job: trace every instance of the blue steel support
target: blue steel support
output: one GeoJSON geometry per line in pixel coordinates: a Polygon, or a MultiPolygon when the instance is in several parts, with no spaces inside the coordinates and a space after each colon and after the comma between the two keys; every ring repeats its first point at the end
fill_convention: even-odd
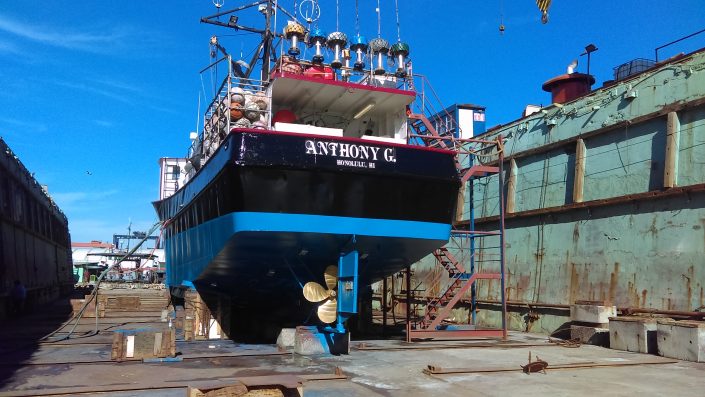
{"type": "Polygon", "coordinates": [[[358,296],[358,267],[359,255],[358,251],[354,250],[349,253],[340,256],[338,270],[337,313],[337,323],[335,333],[346,333],[344,322],[354,314],[358,312],[357,306],[358,296]]]}

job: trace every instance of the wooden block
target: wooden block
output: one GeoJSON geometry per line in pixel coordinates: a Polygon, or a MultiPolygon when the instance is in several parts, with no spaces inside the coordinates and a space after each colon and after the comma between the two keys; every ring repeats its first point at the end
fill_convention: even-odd
{"type": "Polygon", "coordinates": [[[174,329],[170,329],[169,342],[169,353],[170,357],[175,357],[176,355],[176,333],[174,329]]]}
{"type": "Polygon", "coordinates": [[[116,361],[121,361],[128,358],[135,359],[176,357],[176,350],[175,329],[169,329],[164,330],[156,329],[143,329],[141,330],[116,330],[113,337],[113,344],[110,358],[116,361]]]}
{"type": "Polygon", "coordinates": [[[153,356],[161,358],[165,357],[167,356],[162,354],[163,350],[163,340],[162,335],[164,335],[160,332],[156,332],[154,335],[153,356]]]}
{"type": "MultiPolygon", "coordinates": [[[[88,300],[86,299],[71,299],[70,302],[71,302],[72,310],[73,311],[72,315],[77,315],[79,311],[80,311],[88,300]]],[[[91,318],[95,317],[95,301],[91,301],[83,312],[82,317],[87,318],[91,318]]]]}
{"type": "Polygon", "coordinates": [[[194,339],[194,334],[193,330],[194,326],[194,321],[193,317],[187,316],[185,317],[183,330],[184,328],[184,338],[187,342],[194,339]]]}
{"type": "Polygon", "coordinates": [[[187,397],[204,397],[204,393],[200,390],[196,388],[192,387],[189,386],[187,390],[187,397]]]}
{"type": "Polygon", "coordinates": [[[140,308],[140,297],[136,296],[123,296],[119,297],[112,298],[108,300],[108,308],[124,309],[139,310],[140,308]]]}
{"type": "Polygon", "coordinates": [[[189,387],[187,394],[188,397],[239,397],[248,395],[248,389],[241,383],[225,386],[220,386],[216,388],[202,388],[200,389],[192,387],[189,387]]]}
{"type": "Polygon", "coordinates": [[[124,358],[124,335],[119,332],[113,332],[113,341],[111,351],[111,360],[121,362],[124,358]]]}
{"type": "Polygon", "coordinates": [[[241,397],[284,397],[284,393],[280,389],[276,388],[268,388],[266,389],[258,389],[250,390],[241,397]]]}
{"type": "MultiPolygon", "coordinates": [[[[154,334],[150,332],[151,333],[142,332],[138,332],[133,335],[129,335],[128,338],[132,337],[134,340],[134,353],[133,357],[139,359],[147,357],[152,357],[154,349],[154,334]]],[[[129,345],[129,338],[128,343],[129,345]]]]}

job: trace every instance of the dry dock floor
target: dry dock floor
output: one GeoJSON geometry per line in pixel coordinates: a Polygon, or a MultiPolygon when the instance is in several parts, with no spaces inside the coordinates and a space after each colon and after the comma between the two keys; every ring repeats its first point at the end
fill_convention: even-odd
{"type": "MultiPolygon", "coordinates": [[[[60,395],[143,396],[186,396],[187,386],[218,385],[246,377],[272,375],[305,375],[304,396],[593,396],[598,395],[621,396],[643,395],[664,396],[705,396],[705,364],[673,360],[651,355],[624,352],[592,346],[569,348],[550,343],[543,335],[512,332],[507,340],[437,341],[408,344],[397,340],[373,340],[354,342],[350,355],[308,357],[280,351],[273,345],[246,345],[223,340],[185,342],[177,340],[177,350],[184,361],[165,363],[144,363],[140,361],[110,362],[112,330],[161,324],[158,318],[114,318],[100,319],[98,335],[49,343],[37,343],[38,339],[67,319],[66,308],[58,304],[14,320],[0,322],[0,396],[56,396],[60,395]],[[526,364],[530,352],[549,363],[546,373],[524,374],[520,366],[526,364]],[[345,378],[334,376],[336,367],[340,368],[345,378]],[[428,365],[435,366],[435,374],[428,374],[428,365]]],[[[77,335],[94,330],[95,318],[82,319],[76,330],[77,335]]]]}

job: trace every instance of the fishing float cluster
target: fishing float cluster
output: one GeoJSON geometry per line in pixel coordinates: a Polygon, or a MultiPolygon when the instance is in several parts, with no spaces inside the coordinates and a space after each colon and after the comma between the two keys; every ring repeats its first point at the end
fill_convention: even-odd
{"type": "Polygon", "coordinates": [[[368,42],[364,36],[358,34],[349,42],[346,34],[338,31],[327,34],[320,28],[313,28],[307,35],[304,26],[294,21],[290,21],[284,29],[284,37],[292,43],[287,52],[290,57],[296,60],[300,54],[299,43],[304,43],[316,50],[310,62],[316,65],[322,65],[324,60],[323,49],[326,47],[332,51],[334,58],[330,63],[330,67],[337,70],[341,69],[350,70],[351,52],[355,54],[355,60],[351,68],[356,71],[364,71],[366,66],[365,60],[370,57],[374,75],[386,75],[385,62],[387,57],[391,56],[396,62],[396,69],[394,73],[396,77],[403,78],[407,77],[406,60],[410,51],[409,45],[400,41],[392,45],[386,40],[380,37],[372,39],[368,42]]]}
{"type": "Polygon", "coordinates": [[[270,100],[264,92],[260,91],[254,92],[238,87],[231,87],[228,94],[214,103],[212,114],[206,118],[202,145],[203,153],[207,158],[213,154],[225,138],[229,121],[230,129],[237,128],[268,129],[268,111],[270,104],[270,100]]]}

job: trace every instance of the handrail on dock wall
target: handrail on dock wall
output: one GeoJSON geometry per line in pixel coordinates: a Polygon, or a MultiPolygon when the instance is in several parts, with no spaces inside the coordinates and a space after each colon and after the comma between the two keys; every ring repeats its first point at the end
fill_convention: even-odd
{"type": "Polygon", "coordinates": [[[655,49],[655,61],[659,63],[659,56],[658,54],[659,50],[677,43],[702,33],[705,32],[705,28],[701,30],[675,40],[660,46],[655,49]]]}

